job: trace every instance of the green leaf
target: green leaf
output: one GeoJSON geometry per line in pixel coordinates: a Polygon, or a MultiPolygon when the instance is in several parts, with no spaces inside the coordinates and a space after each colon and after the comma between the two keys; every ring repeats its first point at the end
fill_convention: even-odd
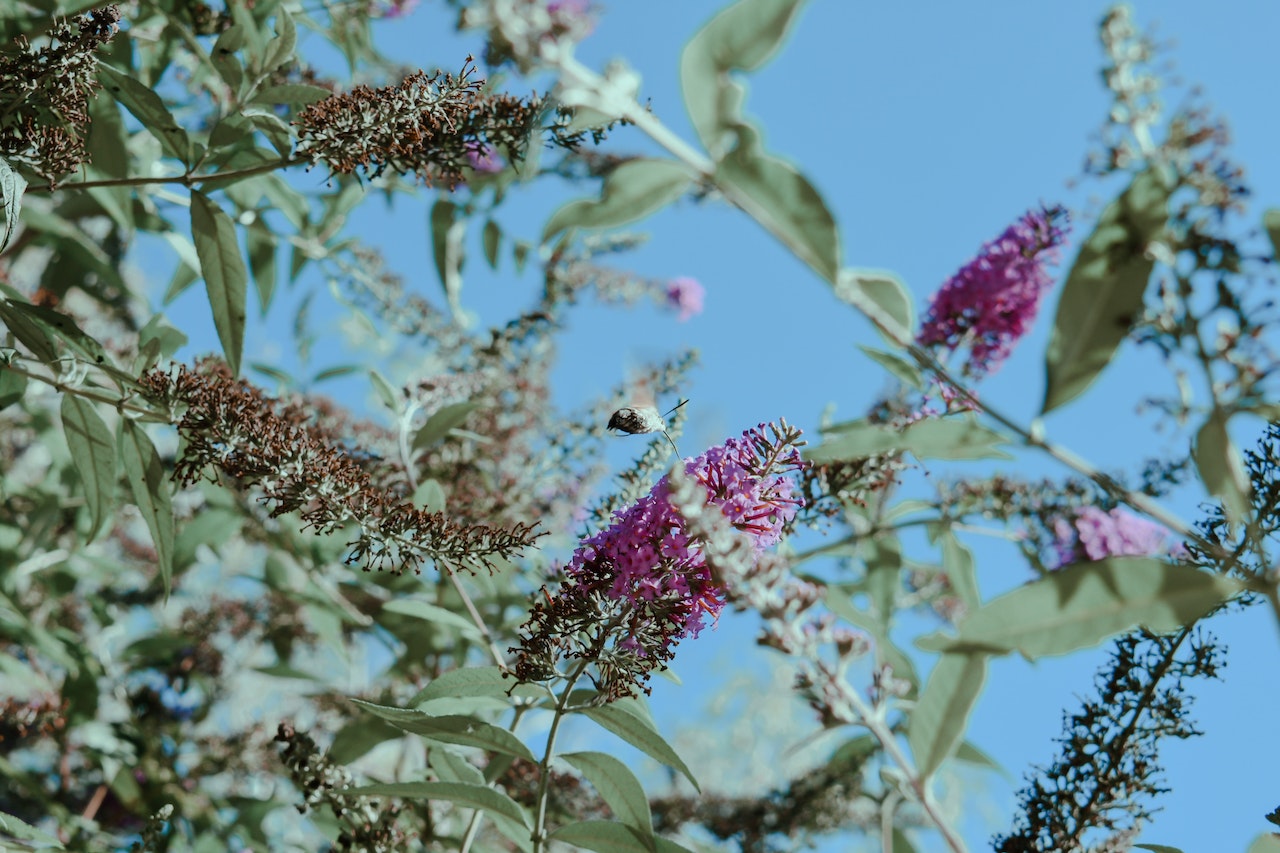
{"type": "Polygon", "coordinates": [[[718,12],[690,41],[681,56],[680,80],[685,104],[696,131],[704,146],[717,162],[727,149],[726,133],[739,122],[746,89],[729,75],[734,70],[753,71],[762,66],[778,51],[798,16],[803,0],[742,0],[718,12]]]}
{"type": "Polygon", "coordinates": [[[430,750],[429,757],[429,765],[435,770],[442,781],[449,782],[459,782],[477,785],[485,785],[485,774],[462,757],[443,747],[435,747],[430,750]]]}
{"type": "Polygon", "coordinates": [[[193,148],[187,133],[177,122],[158,94],[139,80],[103,63],[98,63],[98,77],[104,88],[121,104],[159,141],[164,152],[189,166],[193,159],[193,148]]]}
{"type": "Polygon", "coordinates": [[[120,441],[125,474],[137,506],[150,532],[155,549],[166,601],[169,596],[174,563],[174,518],[168,481],[161,459],[153,443],[140,426],[123,417],[120,421],[120,441]]]}
{"type": "Polygon", "coordinates": [[[382,706],[352,698],[353,703],[398,728],[436,742],[470,746],[536,761],[529,749],[511,732],[471,717],[459,715],[434,716],[418,710],[382,706]]]}
{"type": "Polygon", "coordinates": [[[648,799],[640,782],[623,762],[609,755],[598,752],[576,752],[558,756],[581,772],[605,801],[617,819],[637,831],[646,838],[653,837],[653,828],[648,799]]]}
{"type": "Polygon", "coordinates": [[[59,850],[65,849],[64,845],[55,837],[33,826],[10,814],[0,812],[0,833],[18,841],[29,841],[44,845],[50,845],[59,850]]]}
{"type": "Polygon", "coordinates": [[[277,245],[275,236],[261,219],[257,219],[246,228],[246,241],[250,268],[258,295],[260,311],[264,317],[270,305],[278,276],[276,263],[277,245]]]}
{"type": "MultiPolygon", "coordinates": [[[[477,640],[482,638],[477,627],[467,618],[457,613],[419,599],[402,597],[389,600],[383,607],[384,611],[411,617],[435,624],[442,625],[458,630],[472,639],[477,640]]],[[[420,700],[411,704],[419,704],[420,700]]]]}
{"type": "Polygon", "coordinates": [[[863,420],[850,422],[825,430],[823,443],[805,452],[804,457],[814,463],[859,459],[890,452],[911,452],[919,458],[933,458],[957,460],[991,458],[1008,459],[1013,457],[996,447],[1008,441],[1002,434],[980,424],[971,416],[919,421],[900,431],[890,425],[869,423],[863,420]]]}
{"type": "Polygon", "coordinates": [[[413,494],[411,499],[414,506],[430,513],[444,512],[447,507],[447,497],[441,484],[436,479],[427,479],[418,485],[413,494]]]}
{"type": "Polygon", "coordinates": [[[0,201],[2,205],[5,219],[3,231],[0,235],[0,251],[3,251],[10,241],[18,222],[21,209],[21,200],[27,186],[27,181],[19,173],[12,169],[4,159],[0,157],[0,201]]]}
{"type": "Polygon", "coordinates": [[[465,667],[447,671],[431,681],[414,697],[410,704],[417,705],[429,700],[443,698],[456,698],[480,696],[506,696],[515,683],[512,678],[504,677],[502,669],[496,666],[485,667],[465,667]]]}
{"type": "Polygon", "coordinates": [[[25,346],[40,361],[50,363],[58,360],[58,351],[43,325],[36,322],[13,306],[20,303],[16,300],[0,299],[0,320],[14,337],[25,346]]]}
{"type": "Polygon", "coordinates": [[[961,742],[969,716],[982,692],[987,670],[987,657],[982,654],[944,654],[933,668],[911,714],[908,740],[921,778],[930,776],[953,754],[961,742]]]}
{"type": "Polygon", "coordinates": [[[968,741],[962,741],[955,753],[954,758],[957,760],[1005,773],[1004,768],[989,755],[968,741]]]}
{"type": "Polygon", "coordinates": [[[382,375],[377,370],[369,370],[369,376],[375,391],[383,404],[389,411],[397,414],[400,410],[400,395],[382,375]]]}
{"type": "Polygon", "coordinates": [[[970,550],[960,542],[951,530],[941,533],[941,540],[943,567],[947,574],[952,590],[969,611],[981,605],[981,598],[978,591],[974,559],[970,550]]]}
{"type": "Polygon", "coordinates": [[[512,799],[500,791],[481,785],[453,782],[403,782],[375,784],[343,789],[340,794],[351,796],[385,796],[416,800],[445,800],[467,808],[472,808],[500,815],[529,827],[528,819],[523,809],[512,799]]]}
{"type": "Polygon", "coordinates": [[[502,229],[491,218],[484,223],[482,234],[483,253],[487,263],[491,269],[497,269],[498,259],[502,237],[502,229]]]}
{"type": "Polygon", "coordinates": [[[200,191],[191,191],[191,220],[193,241],[199,258],[216,329],[232,374],[239,375],[243,346],[246,315],[247,281],[248,276],[231,218],[200,191]]]}
{"type": "Polygon", "coordinates": [[[1272,245],[1273,251],[1273,260],[1280,261],[1280,208],[1271,208],[1264,213],[1263,220],[1263,224],[1272,245]]]}
{"type": "Polygon", "coordinates": [[[90,514],[91,524],[89,540],[94,538],[113,508],[116,482],[116,463],[115,444],[110,431],[90,403],[68,392],[63,397],[61,412],[62,425],[71,454],[71,460],[82,482],[86,505],[90,514]]]}
{"type": "Polygon", "coordinates": [[[338,731],[328,752],[328,758],[338,764],[349,764],[357,760],[382,743],[404,737],[404,732],[390,724],[377,720],[370,720],[362,718],[348,724],[338,731]]]}
{"type": "Polygon", "coordinates": [[[449,263],[450,231],[458,217],[458,206],[448,199],[441,197],[433,204],[430,214],[430,228],[434,262],[439,279],[449,296],[450,280],[461,269],[460,257],[456,265],[457,269],[451,269],[449,263]]]}
{"type": "Polygon", "coordinates": [[[1047,385],[1041,414],[1051,411],[1083,393],[1109,363],[1143,307],[1144,294],[1155,262],[1145,254],[1147,244],[1161,235],[1166,223],[1169,191],[1156,171],[1149,170],[1136,176],[1130,186],[1103,211],[1092,234],[1081,247],[1063,287],[1046,356],[1047,385]]]}
{"type": "Polygon", "coordinates": [[[471,400],[444,406],[434,413],[414,435],[411,446],[414,451],[419,451],[432,446],[441,440],[453,429],[460,426],[471,412],[477,409],[480,404],[471,400]]]}
{"type": "Polygon", "coordinates": [[[1272,833],[1265,833],[1257,837],[1250,845],[1246,853],[1280,853],[1280,837],[1272,833]]]}
{"type": "Polygon", "coordinates": [[[916,389],[922,389],[924,384],[919,368],[907,360],[893,353],[878,350],[859,344],[859,349],[870,358],[878,363],[900,381],[909,386],[916,389]]]}
{"type": "Polygon", "coordinates": [[[17,300],[7,300],[8,306],[14,310],[23,314],[48,332],[61,339],[74,350],[87,359],[97,364],[107,366],[113,365],[113,361],[102,344],[82,331],[71,317],[48,307],[17,300]]]}
{"type": "Polygon", "coordinates": [[[28,381],[26,377],[13,371],[4,369],[3,364],[0,362],[0,411],[21,400],[24,395],[28,381]]]}
{"type": "Polygon", "coordinates": [[[891,624],[894,614],[902,564],[901,545],[895,535],[881,535],[865,543],[868,551],[864,561],[866,568],[866,590],[879,624],[884,630],[891,624]]]}
{"type": "Polygon", "coordinates": [[[1226,420],[1221,411],[1215,410],[1198,432],[1193,455],[1199,476],[1209,492],[1220,499],[1227,517],[1233,524],[1243,523],[1249,514],[1251,485],[1240,454],[1229,436],[1226,420]]]}
{"type": "MultiPolygon", "coordinates": [[[[835,296],[857,308],[863,300],[868,300],[878,307],[898,324],[898,337],[910,337],[915,326],[914,305],[910,292],[900,278],[890,272],[870,270],[841,270],[834,289],[835,296]]],[[[895,343],[894,336],[885,334],[890,343],[895,343]]],[[[908,366],[918,375],[918,369],[913,365],[908,366]]],[[[919,387],[918,379],[911,383],[919,387]]]]}
{"type": "Polygon", "coordinates": [[[297,36],[296,27],[291,15],[285,6],[281,5],[276,11],[275,31],[276,35],[268,45],[267,53],[262,65],[262,72],[270,72],[284,65],[293,59],[297,44],[297,36]]]}
{"type": "Polygon", "coordinates": [[[621,702],[616,702],[608,705],[584,707],[574,711],[591,719],[600,726],[661,763],[676,770],[686,777],[699,792],[701,788],[692,773],[675,751],[658,733],[651,722],[632,708],[621,702]]]}
{"type": "Polygon", "coordinates": [[[777,237],[801,259],[832,284],[837,283],[841,259],[841,249],[836,222],[819,193],[802,174],[788,163],[763,151],[757,132],[746,124],[738,127],[739,145],[717,164],[716,182],[736,204],[777,237]]]}
{"type": "Polygon", "coordinates": [[[682,164],[668,160],[637,158],[623,163],[606,175],[600,199],[581,199],[569,202],[553,213],[543,230],[542,243],[548,242],[563,230],[575,227],[600,229],[615,227],[639,220],[669,204],[684,194],[694,180],[682,164]]]}
{"type": "Polygon", "coordinates": [[[550,839],[601,853],[659,853],[692,853],[688,849],[663,837],[644,838],[633,828],[620,822],[593,820],[567,824],[560,827],[550,835],[550,839]]]}
{"type": "MultiPolygon", "coordinates": [[[[1152,851],[1152,853],[1184,853],[1181,849],[1172,846],[1156,844],[1135,843],[1134,847],[1145,850],[1152,851]]],[[[1276,851],[1280,851],[1280,846],[1278,846],[1276,851]]]]}
{"type": "Polygon", "coordinates": [[[1158,633],[1189,625],[1239,592],[1242,585],[1229,578],[1204,572],[1187,565],[1169,563],[1149,557],[1114,557],[1102,560],[1071,565],[996,598],[961,621],[955,638],[935,633],[916,642],[921,649],[948,652],[981,652],[1000,654],[1016,651],[1031,659],[1047,655],[1058,655],[1095,645],[1112,636],[1141,626],[1158,633]]]}
{"type": "Polygon", "coordinates": [[[332,92],[321,87],[307,84],[283,84],[268,87],[258,92],[253,98],[253,102],[269,104],[307,105],[321,101],[333,96],[332,92]]]}

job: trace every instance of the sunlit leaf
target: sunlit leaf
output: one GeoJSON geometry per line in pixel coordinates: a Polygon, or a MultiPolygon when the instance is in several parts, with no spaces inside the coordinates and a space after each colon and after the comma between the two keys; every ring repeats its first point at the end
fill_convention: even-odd
{"type": "Polygon", "coordinates": [[[1147,557],[1116,557],[1071,565],[996,598],[963,618],[954,637],[936,634],[922,638],[916,645],[927,650],[947,652],[1021,653],[1028,658],[1062,654],[1096,645],[1111,636],[1140,627],[1159,633],[1189,625],[1239,592],[1242,586],[1230,578],[1147,557]]]}
{"type": "Polygon", "coordinates": [[[434,716],[418,710],[382,706],[352,698],[353,703],[400,729],[437,742],[470,746],[511,755],[531,761],[537,761],[529,750],[515,735],[509,731],[471,717],[459,715],[434,716]]]}
{"type": "Polygon", "coordinates": [[[920,458],[954,459],[1013,458],[997,446],[1008,442],[1003,435],[980,424],[973,417],[964,416],[919,421],[901,430],[885,424],[873,424],[863,420],[850,422],[825,430],[823,443],[804,452],[805,458],[814,463],[861,459],[874,455],[897,451],[910,452],[920,458]]]}
{"type": "Polygon", "coordinates": [[[681,196],[693,182],[687,168],[675,161],[637,158],[623,163],[606,175],[600,199],[581,199],[569,202],[553,213],[543,230],[542,240],[545,244],[562,231],[571,227],[594,228],[611,228],[639,220],[669,204],[681,196]]]}
{"type": "Polygon", "coordinates": [[[911,714],[908,740],[918,771],[922,777],[929,777],[952,755],[962,740],[970,715],[983,689],[987,667],[987,658],[982,653],[968,654],[944,654],[935,665],[921,691],[911,714]]]}
{"type": "Polygon", "coordinates": [[[781,47],[798,16],[803,0],[741,0],[717,13],[688,43],[681,56],[680,80],[686,108],[702,143],[715,160],[720,160],[727,148],[726,131],[740,121],[745,89],[729,75],[734,71],[753,71],[765,64],[781,47]]]}
{"type": "Polygon", "coordinates": [[[137,506],[150,532],[157,555],[157,560],[166,599],[169,595],[174,563],[174,518],[167,475],[156,448],[142,428],[123,417],[120,422],[121,453],[125,474],[137,506]]]}
{"type": "Polygon", "coordinates": [[[248,275],[236,236],[235,227],[230,217],[201,192],[193,191],[191,195],[191,221],[193,242],[198,256],[215,325],[226,358],[233,375],[239,374],[244,337],[248,275]]]}
{"type": "Polygon", "coordinates": [[[494,813],[529,826],[528,819],[523,809],[513,800],[502,792],[487,786],[454,782],[401,782],[365,785],[343,789],[340,793],[346,796],[387,796],[405,799],[430,801],[441,800],[448,801],[467,808],[472,808],[494,813]]]}
{"type": "Polygon", "coordinates": [[[647,837],[653,836],[653,828],[648,799],[641,784],[632,771],[621,761],[609,755],[598,752],[575,752],[558,756],[582,773],[606,802],[617,819],[647,837]]]}
{"type": "Polygon", "coordinates": [[[619,703],[607,705],[585,707],[575,711],[594,721],[623,740],[661,763],[681,773],[700,791],[700,786],[689,769],[671,746],[661,737],[648,719],[619,703]]]}
{"type": "Polygon", "coordinates": [[[1047,385],[1041,413],[1047,413],[1082,394],[1109,363],[1142,310],[1144,295],[1155,261],[1145,252],[1148,244],[1161,235],[1167,220],[1168,189],[1156,170],[1140,173],[1126,190],[1104,209],[1092,234],[1081,247],[1063,287],[1046,356],[1047,385]]]}
{"type": "Polygon", "coordinates": [[[63,394],[61,417],[64,432],[71,455],[72,464],[79,476],[84,490],[85,503],[90,515],[89,540],[95,537],[114,505],[116,481],[116,462],[115,443],[111,433],[91,403],[71,393],[63,394]]]}

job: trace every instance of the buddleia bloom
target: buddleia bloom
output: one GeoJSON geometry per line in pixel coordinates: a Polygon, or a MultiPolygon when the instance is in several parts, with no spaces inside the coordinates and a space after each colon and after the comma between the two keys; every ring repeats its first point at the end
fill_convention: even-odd
{"type": "Polygon", "coordinates": [[[560,662],[576,659],[593,665],[591,676],[604,695],[615,699],[643,689],[651,671],[671,659],[680,639],[697,636],[703,627],[717,618],[725,603],[724,590],[708,560],[708,541],[689,520],[712,507],[746,541],[749,551],[758,555],[781,539],[784,527],[803,502],[788,474],[801,468],[799,431],[782,422],[780,426],[762,424],[685,462],[676,483],[666,476],[637,502],[615,513],[610,527],[582,541],[563,572],[562,584],[554,596],[544,589],[521,633],[514,673],[523,681],[545,680],[557,675],[560,662]]]}
{"type": "Polygon", "coordinates": [[[951,351],[968,349],[968,355],[962,369],[966,375],[977,378],[993,371],[1008,357],[1014,344],[1029,330],[1043,296],[1053,283],[1045,268],[1047,263],[1055,263],[1068,229],[1066,210],[1055,205],[1028,212],[996,238],[983,246],[978,255],[947,280],[933,297],[917,337],[918,344],[951,351]]]}
{"type": "Polygon", "coordinates": [[[1064,566],[1075,562],[1095,561],[1115,556],[1181,556],[1185,551],[1180,544],[1172,543],[1163,526],[1119,508],[1105,511],[1096,507],[1088,506],[1079,509],[1071,519],[1060,518],[1054,522],[1055,544],[1059,565],[1064,566]]]}

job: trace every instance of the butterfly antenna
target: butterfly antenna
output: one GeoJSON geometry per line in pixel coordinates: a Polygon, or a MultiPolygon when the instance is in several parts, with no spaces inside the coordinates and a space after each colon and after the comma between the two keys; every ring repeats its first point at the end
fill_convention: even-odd
{"type": "Polygon", "coordinates": [[[671,409],[666,412],[663,416],[664,418],[682,407],[690,401],[687,399],[681,399],[679,403],[671,409]]]}
{"type": "Polygon", "coordinates": [[[665,429],[661,430],[668,441],[671,445],[677,457],[681,459],[679,451],[675,443],[665,429]]]}

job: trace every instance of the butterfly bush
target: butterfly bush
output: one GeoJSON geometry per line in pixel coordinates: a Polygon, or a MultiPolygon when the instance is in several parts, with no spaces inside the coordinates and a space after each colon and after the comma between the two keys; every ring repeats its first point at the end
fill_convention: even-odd
{"type": "Polygon", "coordinates": [[[596,685],[611,699],[642,690],[651,672],[672,658],[679,640],[696,636],[709,623],[714,623],[726,603],[724,584],[708,560],[708,545],[719,553],[728,550],[708,540],[703,525],[689,522],[713,508],[745,542],[750,554],[759,555],[781,540],[784,529],[803,502],[789,475],[804,466],[798,451],[800,431],[783,424],[762,424],[683,463],[676,473],[662,478],[642,499],[615,513],[610,527],[582,541],[563,571],[562,584],[554,597],[545,588],[521,634],[514,673],[523,681],[545,680],[558,674],[557,663],[574,659],[594,665],[596,685]]]}
{"type": "Polygon", "coordinates": [[[1079,509],[1071,519],[1058,518],[1054,523],[1055,546],[1059,567],[1078,562],[1101,560],[1113,556],[1180,556],[1185,552],[1181,544],[1171,543],[1164,528],[1155,522],[1140,517],[1120,508],[1105,511],[1096,507],[1089,506],[1079,509]]]}
{"type": "Polygon", "coordinates": [[[684,322],[701,313],[704,306],[705,289],[700,282],[691,277],[681,276],[667,282],[665,294],[667,305],[678,311],[678,321],[684,322]]]}
{"type": "Polygon", "coordinates": [[[1027,332],[1036,315],[1042,297],[1053,283],[1044,265],[1057,262],[1058,251],[1069,229],[1065,209],[1055,206],[1029,211],[998,237],[984,245],[978,255],[947,280],[933,298],[916,339],[919,344],[952,351],[968,348],[968,356],[962,371],[975,379],[994,371],[1008,357],[1014,344],[1027,332]]]}

